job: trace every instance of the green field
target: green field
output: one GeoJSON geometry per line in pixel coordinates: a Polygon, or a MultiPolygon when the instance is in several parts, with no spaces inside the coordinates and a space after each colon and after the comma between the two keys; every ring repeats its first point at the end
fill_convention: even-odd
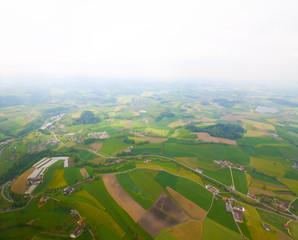
{"type": "Polygon", "coordinates": [[[72,185],[72,184],[76,183],[77,180],[83,180],[83,178],[80,172],[80,168],[74,167],[68,167],[64,169],[66,170],[65,171],[63,177],[64,175],[64,178],[68,185],[72,185]]]}
{"type": "Polygon", "coordinates": [[[211,204],[212,194],[207,190],[203,187],[197,183],[187,179],[180,177],[175,176],[169,173],[162,171],[156,175],[154,179],[162,186],[163,186],[165,189],[167,185],[184,196],[202,208],[206,210],[208,210],[211,204]]]}
{"type": "Polygon", "coordinates": [[[235,186],[236,190],[244,194],[247,194],[248,190],[248,186],[246,178],[244,173],[237,169],[232,169],[232,172],[235,186]]]}

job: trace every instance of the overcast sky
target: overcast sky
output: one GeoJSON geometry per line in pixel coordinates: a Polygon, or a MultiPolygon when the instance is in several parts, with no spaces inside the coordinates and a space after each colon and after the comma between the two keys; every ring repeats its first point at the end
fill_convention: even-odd
{"type": "Polygon", "coordinates": [[[0,0],[0,76],[23,75],[97,76],[102,77],[173,79],[214,79],[221,80],[294,83],[298,81],[298,0],[267,0],[228,1],[219,0],[171,1],[111,0],[105,1],[79,0],[52,0],[48,1],[38,0],[0,0]]]}

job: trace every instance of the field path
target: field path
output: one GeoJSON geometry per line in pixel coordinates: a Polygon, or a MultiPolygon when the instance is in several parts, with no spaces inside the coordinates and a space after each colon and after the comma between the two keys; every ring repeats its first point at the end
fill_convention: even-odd
{"type": "Polygon", "coordinates": [[[146,210],[137,203],[122,187],[118,182],[116,176],[113,174],[105,174],[107,175],[102,175],[102,178],[105,186],[107,190],[120,207],[122,207],[132,218],[135,222],[139,222],[140,219],[145,215],[146,211],[146,210]]]}
{"type": "Polygon", "coordinates": [[[229,167],[232,181],[232,187],[234,191],[235,189],[235,188],[233,176],[232,170],[230,166],[229,167]]]}

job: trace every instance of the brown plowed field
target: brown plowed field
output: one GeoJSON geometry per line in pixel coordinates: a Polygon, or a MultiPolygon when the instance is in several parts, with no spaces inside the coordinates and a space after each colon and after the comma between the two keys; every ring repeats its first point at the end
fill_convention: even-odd
{"type": "Polygon", "coordinates": [[[118,182],[115,175],[113,174],[105,174],[107,175],[102,175],[102,178],[105,186],[107,190],[120,207],[122,207],[132,218],[135,222],[139,222],[140,219],[145,215],[146,211],[143,207],[142,207],[132,198],[128,195],[128,194],[121,186],[118,182]]]}
{"type": "Polygon", "coordinates": [[[179,224],[179,221],[164,212],[160,209],[153,205],[146,213],[143,217],[139,222],[140,226],[142,226],[150,235],[154,237],[163,229],[179,224]]]}
{"type": "Polygon", "coordinates": [[[85,179],[89,177],[89,175],[85,168],[80,168],[80,172],[84,180],[85,179]]]}
{"type": "Polygon", "coordinates": [[[190,218],[176,202],[170,198],[167,194],[163,193],[162,193],[159,198],[156,202],[155,205],[163,210],[172,216],[178,219],[179,221],[183,222],[189,220],[190,218]]]}
{"type": "Polygon", "coordinates": [[[233,145],[237,145],[236,141],[234,140],[230,140],[230,139],[214,137],[209,135],[209,133],[201,132],[200,133],[196,132],[192,132],[192,134],[196,134],[198,138],[196,139],[199,140],[206,142],[223,143],[233,145]]]}
{"type": "Polygon", "coordinates": [[[290,240],[293,239],[284,233],[280,231],[278,231],[278,240],[290,240]]]}
{"type": "Polygon", "coordinates": [[[150,208],[139,222],[139,223],[150,235],[154,237],[162,230],[166,228],[174,226],[182,222],[184,222],[190,219],[188,215],[184,212],[180,206],[167,195],[163,192],[151,208],[150,208]]]}
{"type": "Polygon", "coordinates": [[[203,209],[185,197],[168,186],[166,188],[168,191],[172,196],[178,203],[192,218],[197,220],[201,220],[205,218],[207,212],[203,209]]]}
{"type": "Polygon", "coordinates": [[[99,149],[100,151],[103,145],[103,143],[94,143],[90,145],[92,146],[91,147],[99,151],[99,149]]]}
{"type": "Polygon", "coordinates": [[[30,168],[16,179],[13,183],[11,189],[11,191],[19,194],[24,194],[28,188],[26,185],[27,181],[27,177],[36,169],[34,168],[30,168]]]}

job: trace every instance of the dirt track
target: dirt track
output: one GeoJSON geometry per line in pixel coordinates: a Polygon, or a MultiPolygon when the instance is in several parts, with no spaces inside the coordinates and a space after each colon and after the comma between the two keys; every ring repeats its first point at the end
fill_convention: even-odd
{"type": "Polygon", "coordinates": [[[121,186],[118,182],[115,175],[113,174],[105,174],[107,175],[102,175],[102,178],[105,186],[109,193],[117,203],[119,205],[130,215],[135,222],[139,222],[140,219],[145,215],[146,211],[143,207],[142,207],[132,198],[128,195],[128,194],[121,186]]]}

